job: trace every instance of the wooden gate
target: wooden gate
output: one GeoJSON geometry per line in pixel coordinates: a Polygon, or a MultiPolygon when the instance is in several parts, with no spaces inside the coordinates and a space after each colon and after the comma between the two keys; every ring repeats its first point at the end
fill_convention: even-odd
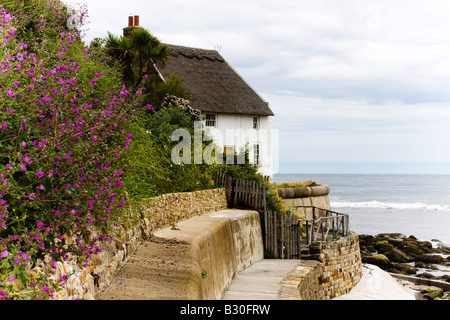
{"type": "Polygon", "coordinates": [[[263,236],[264,249],[270,256],[282,259],[297,259],[308,256],[309,250],[302,242],[300,223],[296,214],[281,214],[276,211],[268,210],[266,206],[266,189],[264,185],[254,181],[234,179],[223,173],[218,173],[215,178],[216,184],[226,188],[227,200],[230,207],[248,209],[259,211],[263,236]]]}
{"type": "Polygon", "coordinates": [[[276,211],[266,211],[264,217],[264,226],[266,230],[265,237],[265,249],[271,251],[275,257],[282,259],[299,259],[308,253],[303,253],[307,248],[302,244],[301,229],[300,222],[297,216],[292,214],[281,214],[276,211]]]}

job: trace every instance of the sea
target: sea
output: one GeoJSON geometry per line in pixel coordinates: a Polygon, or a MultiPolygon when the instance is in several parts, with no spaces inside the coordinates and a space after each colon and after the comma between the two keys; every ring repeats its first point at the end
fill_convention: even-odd
{"type": "Polygon", "coordinates": [[[331,209],[337,212],[349,214],[350,230],[360,234],[375,235],[381,233],[401,233],[407,236],[412,235],[421,240],[431,241],[435,244],[440,242],[446,246],[450,246],[450,175],[402,174],[276,174],[273,178],[274,182],[292,182],[314,180],[318,184],[325,184],[330,186],[330,192],[329,197],[331,209]]]}

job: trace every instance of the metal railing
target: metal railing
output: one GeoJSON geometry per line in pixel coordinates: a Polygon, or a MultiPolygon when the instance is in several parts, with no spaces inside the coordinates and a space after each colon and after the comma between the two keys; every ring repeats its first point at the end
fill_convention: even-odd
{"type": "Polygon", "coordinates": [[[306,209],[312,209],[312,219],[299,219],[299,221],[303,223],[305,229],[306,239],[306,244],[309,245],[313,242],[318,241],[326,241],[330,239],[335,240],[340,236],[344,237],[349,235],[349,215],[340,213],[326,209],[319,208],[312,206],[293,206],[293,209],[297,209],[301,208],[306,209]],[[320,216],[318,215],[321,213],[325,213],[320,216]]]}

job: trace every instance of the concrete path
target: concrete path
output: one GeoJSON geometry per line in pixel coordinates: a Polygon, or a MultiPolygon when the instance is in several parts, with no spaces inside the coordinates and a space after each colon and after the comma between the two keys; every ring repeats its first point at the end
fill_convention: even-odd
{"type": "Polygon", "coordinates": [[[288,260],[268,259],[259,261],[237,274],[233,280],[228,290],[225,294],[223,300],[279,300],[279,295],[281,288],[281,282],[289,272],[293,270],[300,264],[300,260],[288,260]]]}
{"type": "MultiPolygon", "coordinates": [[[[223,300],[280,300],[281,282],[287,274],[301,264],[301,260],[273,260],[269,259],[260,261],[239,273],[232,282],[229,289],[225,294],[223,300]]],[[[412,290],[401,284],[386,272],[374,265],[364,264],[362,278],[356,287],[349,293],[333,299],[334,300],[417,300],[417,291],[412,290]]]]}

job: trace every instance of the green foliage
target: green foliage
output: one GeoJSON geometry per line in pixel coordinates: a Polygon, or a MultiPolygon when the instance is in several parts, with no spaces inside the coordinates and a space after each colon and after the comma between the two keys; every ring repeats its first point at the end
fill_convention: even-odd
{"type": "Polygon", "coordinates": [[[126,198],[123,186],[122,175],[128,169],[121,157],[127,152],[132,136],[127,130],[128,123],[143,101],[140,94],[121,85],[120,72],[92,58],[80,38],[79,30],[67,28],[69,12],[59,1],[33,1],[17,12],[17,19],[2,9],[0,16],[0,63],[3,67],[0,71],[0,148],[2,152],[0,167],[0,298],[19,298],[22,288],[30,289],[38,298],[51,297],[56,280],[41,288],[35,288],[30,269],[41,259],[47,259],[52,265],[46,272],[51,273],[57,260],[70,258],[73,254],[81,264],[100,249],[95,242],[110,238],[112,231],[122,212],[126,198]],[[75,234],[76,240],[68,240],[67,233],[75,234]],[[92,229],[99,233],[92,235],[92,229]]]}
{"type": "Polygon", "coordinates": [[[147,98],[147,102],[153,106],[157,110],[160,108],[163,101],[167,96],[175,96],[181,98],[186,98],[186,90],[183,84],[184,79],[182,79],[175,75],[171,75],[169,79],[164,82],[159,79],[151,79],[147,85],[146,83],[147,91],[151,93],[147,98]]]}
{"type": "Polygon", "coordinates": [[[146,121],[145,128],[149,133],[155,143],[159,157],[158,163],[156,165],[160,168],[165,168],[165,174],[152,177],[158,193],[167,193],[192,191],[213,188],[213,182],[210,167],[204,164],[187,164],[177,165],[172,163],[171,158],[171,152],[177,142],[171,140],[171,136],[174,131],[181,128],[186,129],[190,132],[192,139],[194,134],[193,125],[193,121],[190,116],[181,109],[176,107],[171,107],[154,112],[146,121]]]}
{"type": "Polygon", "coordinates": [[[262,175],[258,172],[259,166],[254,164],[250,163],[249,158],[249,148],[244,148],[246,149],[241,150],[239,154],[234,154],[234,164],[227,164],[226,155],[223,156],[223,164],[217,165],[215,170],[221,171],[225,173],[235,179],[249,180],[264,184],[264,179],[262,175]],[[243,152],[244,154],[245,163],[240,163],[239,159],[241,158],[243,152]]]}
{"type": "Polygon", "coordinates": [[[108,32],[108,36],[104,40],[106,53],[118,60],[122,64],[124,73],[123,74],[127,84],[135,86],[141,85],[144,79],[144,76],[155,72],[153,65],[157,63],[163,64],[168,61],[170,54],[168,45],[162,43],[147,30],[143,28],[137,28],[131,31],[130,37],[124,36],[116,36],[108,32]]]}
{"type": "Polygon", "coordinates": [[[317,184],[316,183],[316,182],[312,180],[308,180],[310,181],[302,181],[287,183],[277,183],[274,185],[278,188],[291,188],[302,187],[306,187],[317,184]]]}
{"type": "Polygon", "coordinates": [[[166,176],[169,172],[169,159],[161,156],[159,147],[148,131],[144,128],[146,117],[140,114],[136,114],[132,122],[127,123],[127,130],[134,136],[129,146],[128,152],[121,158],[123,167],[131,167],[124,175],[124,187],[132,201],[138,201],[142,199],[152,197],[158,194],[157,187],[154,181],[166,176]]]}

